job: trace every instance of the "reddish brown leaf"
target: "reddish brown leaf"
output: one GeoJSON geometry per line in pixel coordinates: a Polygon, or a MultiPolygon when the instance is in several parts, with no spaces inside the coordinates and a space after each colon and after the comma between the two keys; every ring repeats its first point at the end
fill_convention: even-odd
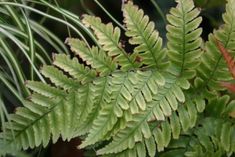
{"type": "Polygon", "coordinates": [[[229,90],[234,93],[235,93],[235,84],[234,84],[227,82],[222,82],[221,85],[229,90]]]}
{"type": "Polygon", "coordinates": [[[235,80],[235,61],[233,57],[232,56],[224,46],[219,40],[215,39],[216,43],[217,46],[224,58],[226,62],[230,72],[232,75],[235,80]]]}

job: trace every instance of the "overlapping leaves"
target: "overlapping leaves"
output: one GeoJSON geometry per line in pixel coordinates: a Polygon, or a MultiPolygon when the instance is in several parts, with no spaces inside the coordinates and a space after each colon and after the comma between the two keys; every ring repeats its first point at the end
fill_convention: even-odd
{"type": "MultiPolygon", "coordinates": [[[[9,152],[9,149],[33,148],[41,145],[46,146],[51,139],[55,143],[61,136],[63,140],[69,140],[74,137],[85,135],[85,139],[79,147],[82,148],[105,141],[105,145],[100,146],[97,155],[118,156],[136,156],[143,157],[148,155],[152,157],[157,153],[169,148],[163,156],[170,156],[176,152],[190,156],[202,155],[201,150],[211,147],[210,143],[227,153],[233,153],[232,139],[225,137],[224,130],[229,129],[230,138],[234,133],[234,124],[230,122],[222,125],[222,129],[217,134],[218,126],[226,120],[214,120],[215,129],[208,125],[204,125],[217,118],[206,113],[214,102],[210,100],[207,108],[205,99],[207,94],[202,88],[201,84],[210,84],[211,79],[217,81],[219,76],[213,77],[217,71],[227,72],[221,62],[221,55],[211,53],[215,49],[212,36],[206,46],[206,51],[202,57],[203,61],[200,66],[202,40],[200,37],[202,30],[198,28],[202,19],[198,16],[200,12],[194,5],[192,0],[177,0],[177,7],[172,9],[167,17],[169,24],[167,28],[167,36],[168,40],[167,49],[162,48],[162,40],[154,29],[154,25],[144,13],[130,1],[123,7],[126,35],[130,38],[129,43],[136,46],[133,53],[126,52],[120,42],[121,31],[118,27],[114,27],[111,23],[103,24],[100,18],[87,15],[83,17],[83,24],[93,30],[99,44],[90,48],[81,40],[70,38],[65,41],[76,55],[73,59],[66,55],[56,55],[52,66],[44,66],[41,72],[51,83],[46,84],[38,82],[28,82],[27,86],[35,93],[25,103],[24,107],[17,109],[16,113],[11,116],[11,123],[6,125],[7,134],[1,134],[0,147],[3,154],[9,152]],[[177,142],[186,141],[183,137],[190,138],[192,142],[182,153],[182,149],[171,150],[172,140],[177,142]],[[188,81],[196,77],[197,71],[199,76],[193,85],[188,81]],[[222,145],[217,145],[220,138],[222,145]],[[167,66],[169,60],[172,66],[167,66]],[[208,134],[202,136],[203,131],[208,134]],[[214,69],[212,73],[207,71],[214,69]],[[198,115],[205,110],[204,114],[198,115]],[[208,142],[208,138],[213,140],[208,142]]],[[[216,38],[233,51],[235,46],[233,37],[234,29],[233,21],[234,15],[233,10],[235,2],[230,0],[227,7],[227,12],[224,17],[225,27],[215,33],[216,38]],[[231,34],[226,33],[229,29],[231,34]]],[[[235,105],[228,105],[224,111],[219,106],[215,113],[228,115],[235,105]]],[[[175,147],[179,147],[181,143],[176,143],[175,147]]],[[[213,156],[217,152],[212,152],[213,156]]]]}

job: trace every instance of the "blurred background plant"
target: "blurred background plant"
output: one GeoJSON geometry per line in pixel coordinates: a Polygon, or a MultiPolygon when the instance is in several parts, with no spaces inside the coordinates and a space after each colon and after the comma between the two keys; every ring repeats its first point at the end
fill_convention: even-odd
{"type": "MultiPolygon", "coordinates": [[[[45,81],[39,72],[42,65],[52,63],[52,53],[70,53],[63,41],[68,37],[77,37],[82,38],[86,43],[97,43],[92,33],[80,23],[80,18],[84,13],[99,16],[105,23],[111,20],[117,25],[122,26],[122,14],[121,10],[123,1],[121,0],[110,1],[104,0],[43,0],[0,0],[0,104],[1,132],[5,130],[4,122],[8,120],[9,116],[17,107],[24,105],[24,99],[30,98],[30,92],[25,86],[26,80],[38,80],[45,81]]],[[[202,9],[203,23],[202,21],[203,32],[203,36],[206,41],[207,35],[212,32],[213,28],[218,28],[221,23],[221,16],[224,9],[225,0],[195,0],[195,4],[202,9]]],[[[165,17],[170,7],[175,5],[173,0],[134,0],[135,4],[140,5],[156,24],[157,28],[164,40],[166,22],[165,17]]],[[[45,149],[39,148],[28,153],[32,156],[50,156],[63,157],[67,156],[74,157],[82,154],[77,150],[71,150],[71,146],[77,145],[80,141],[75,139],[69,144],[60,141],[56,144],[45,149]]],[[[92,156],[95,152],[85,152],[86,156],[92,156]]],[[[18,157],[27,155],[23,153],[16,153],[18,157]]]]}

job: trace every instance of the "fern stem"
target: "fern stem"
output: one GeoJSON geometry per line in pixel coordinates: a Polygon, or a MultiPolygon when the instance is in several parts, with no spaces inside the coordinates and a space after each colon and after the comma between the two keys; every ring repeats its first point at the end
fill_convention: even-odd
{"type": "Polygon", "coordinates": [[[167,21],[162,10],[158,4],[155,0],[150,0],[155,8],[156,8],[157,12],[159,13],[165,24],[167,24],[167,21]]]}
{"type": "Polygon", "coordinates": [[[102,4],[97,1],[99,0],[94,0],[95,3],[108,15],[110,19],[114,21],[119,27],[125,31],[126,31],[126,28],[119,22],[106,10],[102,4]]]}

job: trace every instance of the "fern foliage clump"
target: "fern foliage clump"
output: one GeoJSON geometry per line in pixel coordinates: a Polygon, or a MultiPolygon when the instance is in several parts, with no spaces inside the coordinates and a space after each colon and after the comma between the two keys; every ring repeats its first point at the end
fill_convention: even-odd
{"type": "Polygon", "coordinates": [[[153,156],[158,155],[162,157],[181,156],[196,157],[203,156],[231,156],[235,151],[235,127],[234,120],[230,116],[235,109],[235,103],[224,88],[220,87],[220,81],[228,81],[232,78],[219,50],[216,44],[217,39],[223,44],[224,48],[234,54],[235,46],[235,0],[228,0],[224,17],[225,25],[208,36],[210,40],[205,43],[205,49],[201,36],[202,30],[199,26],[202,21],[199,9],[195,7],[192,0],[176,0],[177,6],[171,9],[167,17],[168,22],[167,29],[167,47],[163,48],[163,41],[155,27],[155,25],[144,12],[131,2],[127,2],[123,8],[123,12],[125,28],[125,34],[129,39],[129,44],[135,46],[132,52],[126,52],[121,42],[121,29],[110,24],[103,24],[100,18],[88,15],[83,16],[84,25],[93,31],[97,39],[98,44],[91,47],[79,39],[69,38],[65,41],[70,47],[75,56],[73,57],[62,54],[55,55],[53,64],[43,66],[41,73],[48,79],[48,83],[28,81],[26,85],[32,91],[32,95],[24,102],[25,106],[17,109],[15,113],[10,116],[11,121],[6,124],[6,132],[0,134],[0,154],[4,155],[15,150],[34,148],[42,145],[46,147],[51,140],[54,144],[60,137],[68,141],[75,137],[82,137],[83,141],[78,147],[79,149],[92,147],[98,155],[106,156],[135,157],[153,156]]]}

